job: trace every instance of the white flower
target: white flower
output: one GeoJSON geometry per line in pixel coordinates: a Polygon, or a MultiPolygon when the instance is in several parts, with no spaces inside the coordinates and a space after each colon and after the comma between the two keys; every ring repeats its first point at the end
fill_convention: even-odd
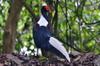
{"type": "Polygon", "coordinates": [[[21,48],[20,54],[23,55],[25,55],[27,51],[27,47],[23,46],[25,47],[21,48]]]}

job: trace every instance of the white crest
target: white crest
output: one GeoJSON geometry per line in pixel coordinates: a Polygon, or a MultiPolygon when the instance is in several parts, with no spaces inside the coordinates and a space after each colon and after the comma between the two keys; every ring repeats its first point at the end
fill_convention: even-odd
{"type": "Polygon", "coordinates": [[[47,4],[45,3],[43,3],[42,6],[47,6],[47,4]]]}
{"type": "Polygon", "coordinates": [[[40,25],[38,26],[43,26],[47,27],[48,23],[48,22],[43,16],[42,14],[40,18],[40,19],[37,23],[40,25]]]}
{"type": "Polygon", "coordinates": [[[64,55],[69,62],[70,62],[70,58],[68,53],[60,41],[59,41],[55,38],[54,37],[50,37],[49,43],[59,51],[64,55]]]}

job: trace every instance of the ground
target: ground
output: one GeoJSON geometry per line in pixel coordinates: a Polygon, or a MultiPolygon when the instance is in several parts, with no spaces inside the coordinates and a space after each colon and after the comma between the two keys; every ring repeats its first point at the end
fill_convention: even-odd
{"type": "Polygon", "coordinates": [[[55,59],[51,60],[45,59],[46,60],[42,59],[38,58],[40,57],[36,57],[34,56],[28,57],[18,54],[13,53],[11,54],[1,54],[0,57],[0,66],[100,66],[100,55],[98,55],[91,53],[76,53],[72,54],[74,53],[70,54],[71,60],[70,64],[68,61],[59,60],[55,59]]]}

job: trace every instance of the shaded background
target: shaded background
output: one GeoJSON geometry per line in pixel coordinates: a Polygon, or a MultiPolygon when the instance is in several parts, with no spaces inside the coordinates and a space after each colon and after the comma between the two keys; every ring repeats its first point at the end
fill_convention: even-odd
{"type": "MultiPolygon", "coordinates": [[[[82,52],[93,52],[97,54],[100,54],[100,1],[98,0],[60,0],[43,0],[46,2],[52,7],[51,16],[51,21],[53,34],[61,41],[63,42],[66,49],[69,49],[69,46],[71,50],[76,50],[82,52]]],[[[41,5],[43,1],[41,0],[21,0],[23,1],[17,0],[2,0],[2,3],[0,0],[0,53],[4,52],[5,53],[19,52],[21,51],[21,48],[26,47],[30,54],[33,54],[30,52],[34,52],[36,47],[35,47],[33,38],[32,37],[32,29],[35,23],[37,18],[39,17],[40,13],[40,11],[41,5]]]]}

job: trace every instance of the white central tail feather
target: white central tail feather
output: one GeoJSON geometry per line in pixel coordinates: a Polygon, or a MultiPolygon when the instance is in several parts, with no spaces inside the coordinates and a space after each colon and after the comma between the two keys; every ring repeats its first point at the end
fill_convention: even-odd
{"type": "Polygon", "coordinates": [[[50,44],[63,54],[70,63],[70,58],[68,53],[64,47],[62,43],[55,38],[54,37],[50,37],[50,41],[49,39],[50,44]]]}

